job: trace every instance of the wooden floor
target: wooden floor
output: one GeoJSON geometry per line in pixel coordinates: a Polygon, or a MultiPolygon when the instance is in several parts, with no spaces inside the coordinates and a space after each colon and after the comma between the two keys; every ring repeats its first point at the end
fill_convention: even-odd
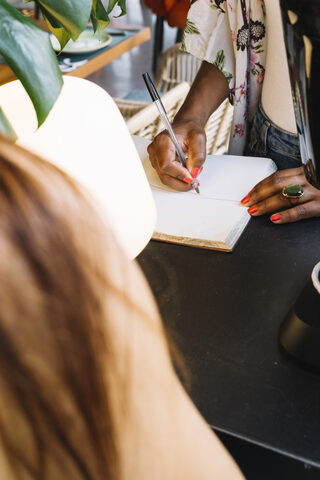
{"type": "MultiPolygon", "coordinates": [[[[91,75],[88,79],[96,83],[106,90],[112,96],[121,98],[128,94],[132,89],[144,89],[145,87],[142,78],[142,73],[147,72],[152,73],[152,58],[155,16],[150,10],[144,7],[143,0],[127,0],[127,13],[124,17],[117,19],[113,19],[112,22],[115,26],[118,24],[127,24],[141,26],[150,26],[152,33],[152,39],[144,44],[126,53],[99,71],[91,75]]],[[[164,36],[164,49],[174,44],[177,32],[177,29],[165,25],[164,36]]]]}

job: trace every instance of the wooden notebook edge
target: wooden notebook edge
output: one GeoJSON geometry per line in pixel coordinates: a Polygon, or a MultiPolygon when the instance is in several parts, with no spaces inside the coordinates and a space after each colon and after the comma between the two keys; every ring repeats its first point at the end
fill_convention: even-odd
{"type": "Polygon", "coordinates": [[[217,250],[227,252],[232,252],[232,248],[224,242],[220,241],[206,240],[202,239],[169,235],[157,232],[154,232],[151,239],[164,242],[177,244],[199,248],[207,249],[212,250],[217,250]]]}
{"type": "Polygon", "coordinates": [[[243,214],[240,219],[229,233],[225,241],[212,240],[206,239],[201,239],[192,237],[188,237],[178,236],[162,233],[155,231],[152,236],[153,240],[161,241],[169,243],[172,243],[199,248],[228,252],[232,252],[237,243],[248,224],[251,218],[247,211],[243,206],[243,214]]]}

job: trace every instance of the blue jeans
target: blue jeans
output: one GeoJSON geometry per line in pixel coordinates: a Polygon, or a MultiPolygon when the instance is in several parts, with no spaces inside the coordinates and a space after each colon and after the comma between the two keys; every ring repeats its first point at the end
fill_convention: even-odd
{"type": "Polygon", "coordinates": [[[265,157],[271,158],[276,164],[279,170],[298,167],[302,165],[300,154],[299,141],[297,135],[282,129],[274,124],[268,117],[264,111],[260,101],[255,115],[253,121],[249,136],[248,142],[244,154],[248,156],[265,157]]]}

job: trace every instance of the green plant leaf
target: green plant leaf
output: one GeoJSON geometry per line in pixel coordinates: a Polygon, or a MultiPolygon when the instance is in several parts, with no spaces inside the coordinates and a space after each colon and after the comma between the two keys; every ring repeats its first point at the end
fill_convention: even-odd
{"type": "Polygon", "coordinates": [[[42,10],[43,17],[52,33],[56,37],[60,44],[60,51],[62,51],[65,46],[71,38],[70,34],[57,22],[49,15],[48,15],[42,10]]]}
{"type": "Polygon", "coordinates": [[[109,0],[107,10],[104,6],[101,0],[92,0],[92,4],[91,21],[95,32],[97,29],[100,35],[110,22],[110,18],[109,15],[117,4],[120,7],[121,11],[118,16],[123,16],[126,12],[126,0],[109,0]]]}
{"type": "Polygon", "coordinates": [[[47,18],[49,14],[66,30],[74,41],[75,41],[83,30],[84,30],[88,23],[90,16],[92,4],[92,0],[37,0],[37,2],[47,18]]]}
{"type": "Polygon", "coordinates": [[[95,16],[93,12],[91,12],[90,18],[94,32],[96,32],[98,27],[98,24],[96,20],[95,16]]]}
{"type": "Polygon", "coordinates": [[[3,111],[0,106],[0,133],[11,138],[13,141],[17,140],[17,136],[14,130],[3,111]]]}
{"type": "Polygon", "coordinates": [[[33,22],[4,0],[0,0],[0,51],[4,58],[15,74],[20,80],[27,92],[33,104],[36,111],[39,126],[43,123],[56,100],[61,90],[63,82],[56,56],[52,48],[48,33],[44,31],[33,22]]]}
{"type": "Polygon", "coordinates": [[[91,19],[94,30],[94,31],[98,31],[99,36],[100,35],[110,22],[110,20],[109,16],[102,3],[101,0],[93,0],[92,5],[91,19]]]}
{"type": "Polygon", "coordinates": [[[59,41],[60,45],[60,51],[64,48],[68,41],[70,40],[71,36],[63,27],[56,18],[49,13],[44,7],[41,7],[41,12],[47,24],[49,29],[57,39],[59,41]]]}
{"type": "Polygon", "coordinates": [[[126,14],[126,0],[109,0],[107,11],[109,15],[116,5],[120,6],[121,12],[118,16],[118,17],[122,16],[126,14]]]}

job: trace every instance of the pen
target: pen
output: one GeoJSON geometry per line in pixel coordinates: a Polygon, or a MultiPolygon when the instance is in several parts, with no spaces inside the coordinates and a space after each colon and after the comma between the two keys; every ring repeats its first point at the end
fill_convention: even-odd
{"type": "MultiPolygon", "coordinates": [[[[162,120],[164,123],[175,146],[179,162],[186,168],[186,158],[184,153],[175,135],[162,102],[160,97],[148,73],[147,72],[142,75],[152,100],[156,105],[162,120]]],[[[196,192],[200,195],[199,186],[199,182],[191,176],[190,172],[188,171],[190,180],[192,178],[192,185],[196,192]]]]}

